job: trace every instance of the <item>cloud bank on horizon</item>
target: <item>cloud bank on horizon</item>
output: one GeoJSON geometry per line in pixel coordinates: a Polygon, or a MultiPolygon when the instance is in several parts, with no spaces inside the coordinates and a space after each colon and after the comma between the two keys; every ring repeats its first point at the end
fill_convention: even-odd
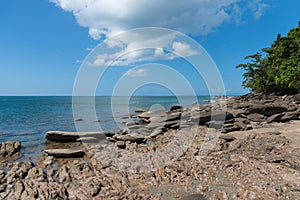
{"type": "Polygon", "coordinates": [[[224,23],[229,22],[241,23],[243,14],[250,12],[254,19],[258,19],[262,16],[268,5],[261,0],[218,0],[214,1],[206,0],[150,0],[88,0],[49,0],[64,10],[73,13],[79,25],[89,29],[89,35],[96,40],[103,39],[129,29],[143,27],[161,27],[175,30],[196,36],[205,35],[214,31],[224,23]]]}

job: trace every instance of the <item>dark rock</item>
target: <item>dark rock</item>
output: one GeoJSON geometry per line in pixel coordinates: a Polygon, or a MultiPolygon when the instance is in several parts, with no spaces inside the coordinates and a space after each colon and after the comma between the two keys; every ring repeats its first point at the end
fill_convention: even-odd
{"type": "Polygon", "coordinates": [[[114,131],[100,132],[73,132],[55,131],[50,131],[46,133],[46,139],[53,141],[60,142],[74,142],[80,137],[93,137],[101,139],[104,139],[106,135],[106,137],[110,137],[116,134],[115,133],[114,131]]]}
{"type": "Polygon", "coordinates": [[[230,132],[237,131],[241,130],[241,128],[237,126],[233,125],[235,126],[223,128],[222,133],[226,133],[230,132]]]}
{"type": "Polygon", "coordinates": [[[46,153],[50,156],[52,156],[62,158],[67,158],[78,157],[82,157],[86,154],[85,153],[83,150],[77,149],[45,149],[45,153],[46,153]]]}
{"type": "Polygon", "coordinates": [[[151,122],[149,119],[142,118],[139,120],[139,124],[147,124],[151,122]]]}
{"type": "Polygon", "coordinates": [[[142,109],[137,109],[133,112],[137,113],[141,113],[148,112],[146,110],[142,109]]]}
{"type": "Polygon", "coordinates": [[[169,121],[178,120],[181,118],[181,112],[175,112],[173,113],[168,113],[165,121],[169,121]]]}
{"type": "Polygon", "coordinates": [[[79,122],[84,120],[83,119],[79,118],[74,119],[75,122],[79,122]]]}
{"type": "Polygon", "coordinates": [[[145,136],[140,135],[136,134],[137,135],[133,135],[127,134],[129,135],[115,135],[113,138],[120,141],[128,141],[132,142],[141,143],[145,140],[145,136]]]}
{"type": "Polygon", "coordinates": [[[218,138],[225,140],[227,142],[231,142],[235,140],[236,140],[236,138],[232,136],[228,135],[222,135],[218,138]]]}
{"type": "Polygon", "coordinates": [[[203,125],[208,122],[212,120],[215,121],[223,121],[233,119],[233,115],[231,113],[227,112],[220,111],[208,112],[203,112],[203,111],[198,114],[199,115],[193,116],[189,119],[193,122],[199,122],[200,125],[203,125]]]}
{"type": "Polygon", "coordinates": [[[126,148],[126,144],[125,141],[118,141],[115,143],[117,147],[121,149],[125,149],[126,148]]]}
{"type": "Polygon", "coordinates": [[[144,112],[140,114],[139,113],[138,117],[141,118],[149,119],[151,116],[150,117],[150,112],[144,112]]]}
{"type": "Polygon", "coordinates": [[[265,118],[264,120],[265,116],[261,114],[257,113],[252,113],[254,114],[250,114],[247,116],[249,120],[253,121],[254,122],[264,122],[265,120],[265,118]]]}
{"type": "Polygon", "coordinates": [[[293,96],[293,97],[296,104],[300,104],[300,93],[293,96]]]}
{"type": "Polygon", "coordinates": [[[267,122],[270,123],[275,122],[279,122],[283,115],[282,113],[278,114],[275,114],[267,118],[267,122]]]}
{"type": "Polygon", "coordinates": [[[288,112],[283,115],[280,120],[282,122],[286,122],[292,120],[298,120],[300,115],[300,114],[297,110],[296,112],[288,112]]]}
{"type": "Polygon", "coordinates": [[[173,105],[170,109],[170,111],[174,111],[177,110],[182,111],[183,109],[184,108],[180,105],[173,105]]]}
{"type": "Polygon", "coordinates": [[[247,114],[261,114],[266,116],[270,116],[272,115],[281,113],[286,111],[287,109],[287,107],[281,105],[275,104],[257,104],[247,109],[247,114]]]}

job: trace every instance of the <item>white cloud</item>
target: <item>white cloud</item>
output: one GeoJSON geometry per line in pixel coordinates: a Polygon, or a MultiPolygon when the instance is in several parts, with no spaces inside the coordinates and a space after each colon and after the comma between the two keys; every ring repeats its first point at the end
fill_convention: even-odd
{"type": "MultiPolygon", "coordinates": [[[[135,63],[156,61],[157,60],[165,60],[174,59],[176,56],[171,52],[164,51],[164,47],[170,51],[174,50],[172,47],[173,42],[176,37],[176,33],[163,34],[158,30],[155,29],[153,32],[149,31],[133,32],[126,32],[117,36],[104,41],[109,49],[118,48],[112,53],[101,53],[94,57],[94,59],[89,61],[88,65],[93,66],[121,66],[134,65],[135,63]],[[152,48],[156,46],[159,48],[152,48]]],[[[191,52],[197,52],[190,47],[189,48],[189,55],[184,54],[180,56],[189,56],[191,52]]],[[[185,45],[189,46],[188,44],[185,45]]]]}
{"type": "Polygon", "coordinates": [[[49,0],[66,11],[72,12],[80,26],[89,28],[89,36],[96,40],[105,39],[105,44],[111,49],[119,49],[116,51],[110,51],[99,54],[86,63],[91,66],[126,66],[141,62],[148,62],[158,60],[171,60],[179,56],[186,57],[196,55],[198,52],[185,42],[176,40],[176,34],[162,34],[159,30],[150,32],[142,32],[136,31],[129,34],[125,31],[132,28],[151,27],[157,27],[168,28],[182,32],[186,34],[199,35],[205,35],[216,30],[220,26],[224,23],[233,21],[237,23],[241,23],[243,13],[249,10],[256,19],[262,16],[268,5],[263,3],[262,0],[108,0],[49,0]],[[150,47],[153,49],[146,49],[150,47]]]}
{"type": "Polygon", "coordinates": [[[140,68],[136,69],[132,69],[128,70],[125,74],[125,76],[130,77],[142,77],[147,76],[147,70],[144,68],[140,68]]]}
{"type": "Polygon", "coordinates": [[[196,55],[197,53],[197,51],[193,50],[190,46],[189,44],[181,42],[174,42],[172,46],[173,46],[174,52],[174,53],[184,57],[193,56],[191,55],[196,55]]]}
{"type": "Polygon", "coordinates": [[[236,17],[241,15],[242,8],[248,8],[247,4],[251,3],[250,8],[256,18],[260,17],[263,13],[267,5],[258,0],[249,1],[233,0],[152,0],[65,0],[49,0],[63,9],[72,12],[80,26],[89,28],[89,33],[92,38],[98,39],[112,35],[121,31],[139,27],[162,27],[180,31],[187,34],[200,35],[205,35],[213,31],[225,22],[236,21],[236,17]]]}
{"type": "Polygon", "coordinates": [[[262,0],[253,0],[249,5],[250,10],[253,12],[253,15],[255,19],[259,19],[270,6],[268,4],[262,3],[262,0]]]}

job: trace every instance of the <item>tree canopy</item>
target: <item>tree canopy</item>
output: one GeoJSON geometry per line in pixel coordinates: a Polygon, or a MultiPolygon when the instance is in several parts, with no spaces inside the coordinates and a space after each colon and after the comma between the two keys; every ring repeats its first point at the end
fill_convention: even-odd
{"type": "Polygon", "coordinates": [[[269,48],[264,48],[259,52],[255,54],[244,57],[248,62],[244,64],[240,64],[235,67],[244,69],[246,71],[243,75],[244,79],[243,83],[243,87],[249,88],[254,92],[274,93],[281,94],[292,94],[300,92],[300,21],[297,28],[293,28],[288,32],[287,36],[283,37],[279,34],[278,34],[277,38],[269,48]]]}

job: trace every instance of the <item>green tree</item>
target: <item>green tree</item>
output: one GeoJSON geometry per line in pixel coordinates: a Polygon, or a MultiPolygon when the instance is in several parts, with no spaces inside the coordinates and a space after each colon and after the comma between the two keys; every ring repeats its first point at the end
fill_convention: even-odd
{"type": "Polygon", "coordinates": [[[295,93],[300,92],[300,22],[298,27],[294,28],[290,30],[286,37],[283,37],[278,33],[277,38],[269,48],[264,48],[261,52],[245,57],[245,59],[250,59],[250,62],[236,66],[237,68],[241,68],[245,70],[245,72],[243,75],[244,79],[243,86],[246,88],[250,88],[253,92],[278,93],[295,93]],[[264,56],[262,56],[264,52],[264,56]]]}

